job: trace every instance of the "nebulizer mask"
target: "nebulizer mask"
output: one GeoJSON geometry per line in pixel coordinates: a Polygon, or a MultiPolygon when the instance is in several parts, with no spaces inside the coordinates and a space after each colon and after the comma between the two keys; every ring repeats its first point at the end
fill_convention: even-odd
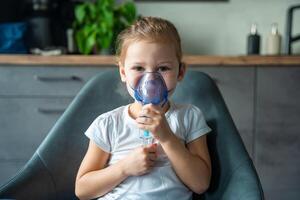
{"type": "MultiPolygon", "coordinates": [[[[150,104],[158,105],[162,107],[168,102],[168,97],[171,90],[168,90],[168,89],[162,75],[158,72],[145,72],[135,80],[133,84],[129,84],[127,85],[130,95],[137,101],[143,105],[150,104]]],[[[144,130],[140,137],[141,137],[143,141],[143,145],[146,146],[153,143],[153,138],[149,131],[145,130],[144,130]]]]}

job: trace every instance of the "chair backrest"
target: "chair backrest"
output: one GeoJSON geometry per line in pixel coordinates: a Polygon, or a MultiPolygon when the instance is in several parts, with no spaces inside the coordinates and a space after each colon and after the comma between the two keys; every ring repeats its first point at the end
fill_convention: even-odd
{"type": "MultiPolygon", "coordinates": [[[[88,140],[83,134],[94,119],[99,115],[122,105],[132,102],[131,98],[127,93],[125,85],[121,82],[117,69],[112,69],[98,75],[88,82],[78,94],[64,113],[57,122],[31,159],[19,174],[6,185],[0,189],[0,197],[11,197],[19,199],[75,199],[74,188],[75,179],[77,171],[85,153],[88,145],[88,140]]],[[[211,185],[208,191],[200,197],[194,198],[211,199],[230,199],[233,195],[255,197],[246,199],[261,199],[256,198],[261,190],[259,181],[251,161],[218,89],[211,78],[205,74],[197,71],[189,71],[184,79],[177,87],[176,91],[172,97],[173,101],[183,103],[190,103],[199,107],[203,112],[209,125],[213,130],[208,137],[208,143],[212,160],[213,173],[211,185]],[[244,181],[243,176],[237,173],[241,168],[246,168],[246,176],[250,176],[245,183],[252,191],[247,193],[248,189],[239,190],[239,183],[233,184],[231,181],[234,176],[238,175],[237,181],[244,181]],[[236,187],[236,191],[228,188],[236,187]]]]}
{"type": "Polygon", "coordinates": [[[176,89],[176,94],[174,97],[175,102],[190,103],[196,105],[201,109],[209,126],[212,128],[212,132],[208,134],[208,145],[212,162],[212,179],[211,184],[207,192],[201,196],[201,199],[213,199],[218,200],[222,199],[226,200],[237,199],[244,199],[251,200],[264,198],[262,188],[254,166],[251,159],[248,154],[225,103],[222,96],[213,79],[212,79],[205,73],[197,71],[190,71],[185,78],[183,83],[176,89]]]}

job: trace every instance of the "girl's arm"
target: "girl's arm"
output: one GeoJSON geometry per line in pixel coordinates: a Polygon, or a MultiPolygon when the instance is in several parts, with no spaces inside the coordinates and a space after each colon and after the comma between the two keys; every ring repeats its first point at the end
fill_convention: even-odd
{"type": "Polygon", "coordinates": [[[168,140],[161,142],[163,148],[168,157],[171,162],[174,169],[179,178],[194,192],[200,194],[204,192],[208,189],[210,183],[211,175],[211,164],[208,150],[206,140],[206,136],[204,135],[188,144],[187,143],[187,148],[173,133],[168,140]]]}
{"type": "Polygon", "coordinates": [[[82,162],[80,167],[76,178],[75,191],[77,197],[81,199],[92,199],[97,197],[102,196],[110,191],[118,185],[129,176],[135,176],[144,174],[150,171],[154,166],[156,158],[156,146],[154,145],[146,147],[141,147],[134,150],[128,155],[123,159],[112,165],[106,167],[107,162],[110,156],[110,154],[104,151],[100,148],[91,140],[86,154],[82,162]]]}
{"type": "Polygon", "coordinates": [[[117,163],[106,168],[104,168],[109,158],[110,154],[106,152],[101,149],[91,140],[90,141],[89,146],[86,154],[80,166],[76,179],[75,190],[76,196],[80,199],[90,199],[98,197],[103,195],[111,190],[121,182],[127,177],[124,173],[120,164],[121,163],[117,163]]]}

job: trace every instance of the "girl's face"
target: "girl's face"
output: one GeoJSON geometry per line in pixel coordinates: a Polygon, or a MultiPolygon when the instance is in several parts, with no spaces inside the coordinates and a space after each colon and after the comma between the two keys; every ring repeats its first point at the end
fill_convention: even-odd
{"type": "Polygon", "coordinates": [[[176,56],[175,50],[173,45],[167,44],[153,43],[145,41],[139,41],[131,43],[128,47],[124,60],[124,63],[119,63],[121,79],[125,83],[133,88],[134,88],[137,82],[142,75],[146,72],[159,72],[162,76],[165,82],[168,89],[169,90],[175,89],[177,82],[182,80],[185,72],[185,68],[186,67],[182,66],[179,72],[179,66],[180,64],[176,56]]]}

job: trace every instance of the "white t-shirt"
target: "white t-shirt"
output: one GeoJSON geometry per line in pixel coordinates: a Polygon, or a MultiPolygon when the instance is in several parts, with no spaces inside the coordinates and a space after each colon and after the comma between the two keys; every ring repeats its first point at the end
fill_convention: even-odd
{"type": "MultiPolygon", "coordinates": [[[[192,200],[192,191],[183,184],[177,176],[161,146],[158,143],[158,159],[156,165],[151,172],[141,176],[132,176],[127,178],[110,192],[99,198],[101,200],[114,200],[118,199],[127,200],[146,200],[159,199],[172,200],[176,199],[185,200],[192,200]]],[[[108,162],[108,166],[114,164],[125,156],[134,149],[142,145],[142,140],[140,137],[143,131],[138,128],[134,119],[130,117],[128,111],[129,105],[125,105],[103,114],[96,118],[84,134],[93,141],[103,150],[111,154],[110,158],[108,162]]],[[[195,106],[184,104],[176,104],[170,101],[170,108],[165,114],[166,118],[173,133],[186,144],[211,131],[207,125],[201,110],[195,106]]]]}

